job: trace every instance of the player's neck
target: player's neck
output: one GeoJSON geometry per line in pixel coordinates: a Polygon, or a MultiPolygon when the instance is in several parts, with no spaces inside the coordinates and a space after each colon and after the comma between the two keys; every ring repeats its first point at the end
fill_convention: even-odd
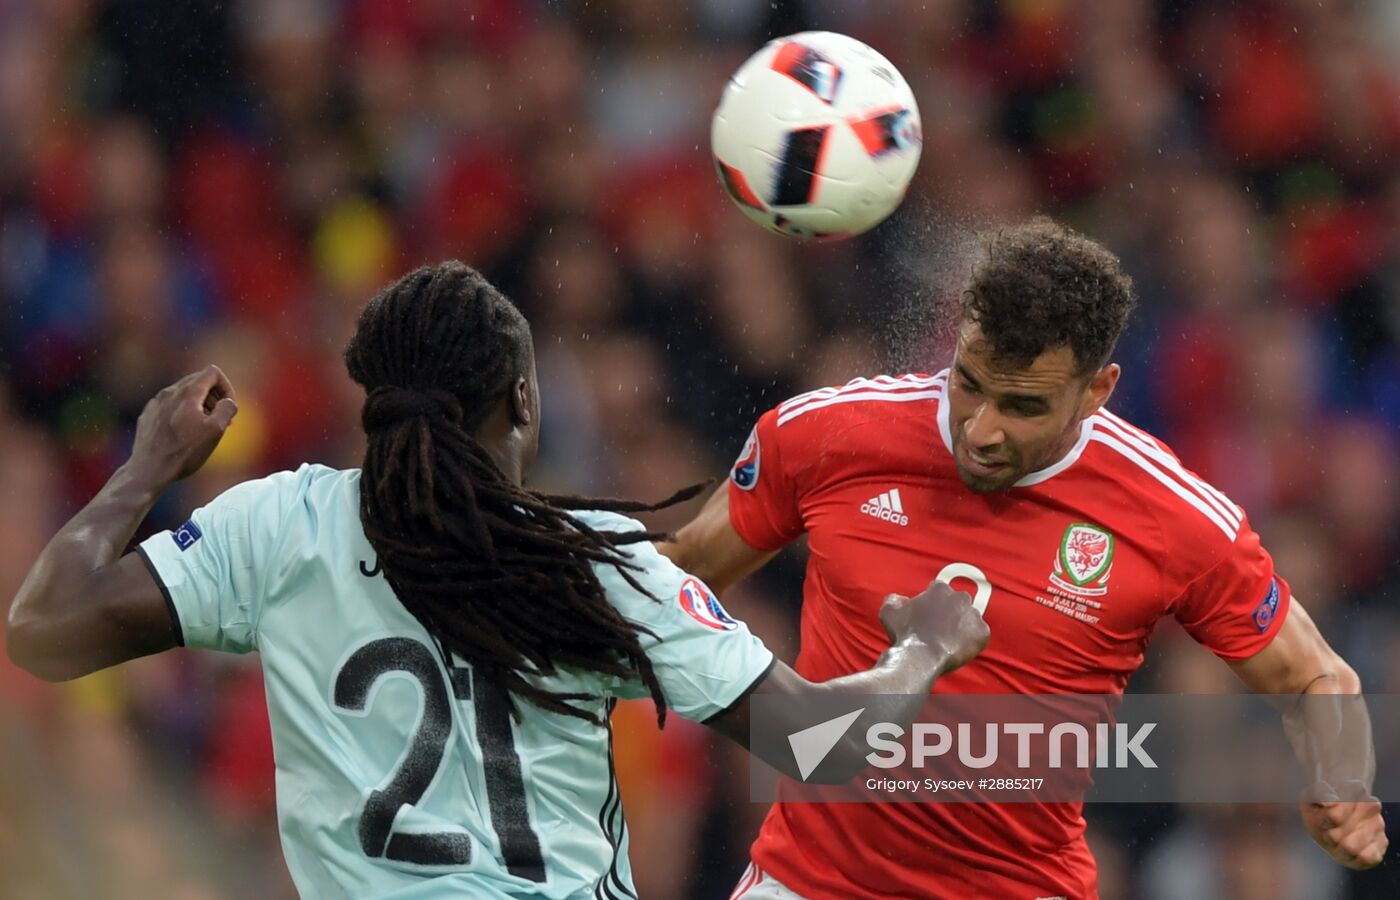
{"type": "Polygon", "coordinates": [[[500,470],[511,483],[518,486],[523,483],[526,438],[512,419],[509,408],[506,404],[500,404],[472,435],[500,470]]]}
{"type": "Polygon", "coordinates": [[[1064,460],[1069,454],[1073,452],[1081,437],[1083,426],[1082,419],[1073,424],[1066,432],[1062,439],[1037,469],[1037,471],[1052,467],[1064,460]]]}
{"type": "Polygon", "coordinates": [[[519,454],[512,452],[508,446],[502,446],[501,442],[485,440],[478,437],[478,441],[491,459],[501,471],[511,484],[518,486],[523,483],[523,467],[519,454]]]}

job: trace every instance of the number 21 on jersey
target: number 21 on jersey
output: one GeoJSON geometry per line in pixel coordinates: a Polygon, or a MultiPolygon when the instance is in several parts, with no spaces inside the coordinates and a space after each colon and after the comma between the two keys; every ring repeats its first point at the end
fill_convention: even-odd
{"type": "Polygon", "coordinates": [[[515,747],[510,717],[510,700],[503,688],[471,680],[469,669],[453,667],[451,694],[432,651],[421,642],[404,636],[373,640],[352,653],[338,673],[332,695],[337,708],[353,715],[365,715],[372,687],[389,673],[404,673],[417,681],[422,689],[423,712],[407,751],[387,785],[370,793],[360,818],[358,832],[361,847],[366,856],[425,866],[463,866],[472,862],[472,839],[464,832],[408,833],[392,829],[402,807],[417,804],[437,777],[453,727],[452,699],[473,700],[476,706],[476,736],[481,749],[490,814],[509,874],[539,883],[546,879],[539,839],[530,825],[520,760],[515,747]]]}

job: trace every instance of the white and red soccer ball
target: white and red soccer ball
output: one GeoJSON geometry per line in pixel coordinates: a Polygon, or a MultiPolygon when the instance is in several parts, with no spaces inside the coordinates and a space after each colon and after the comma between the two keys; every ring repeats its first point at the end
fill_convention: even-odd
{"type": "Polygon", "coordinates": [[[838,238],[862,233],[885,219],[901,203],[917,165],[922,147],[921,122],[913,94],[903,77],[887,59],[857,39],[831,32],[804,32],[769,42],[733,74],[712,120],[711,144],[720,180],[730,197],[749,218],[766,228],[785,235],[808,238],[838,238]]]}

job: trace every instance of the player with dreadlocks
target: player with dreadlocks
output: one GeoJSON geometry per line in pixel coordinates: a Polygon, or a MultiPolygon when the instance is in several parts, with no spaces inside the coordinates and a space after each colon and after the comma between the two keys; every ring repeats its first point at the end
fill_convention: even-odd
{"type": "MultiPolygon", "coordinates": [[[[750,693],[755,689],[807,699],[899,694],[879,710],[881,719],[909,725],[934,681],[978,654],[989,636],[969,597],[938,583],[912,599],[891,595],[881,613],[892,647],[867,671],[817,684],[797,676],[722,608],[705,585],[658,554],[643,526],[620,513],[658,508],[694,495],[686,490],[659,504],[549,496],[522,487],[538,445],[540,408],[529,326],[514,306],[477,273],[458,262],[411,272],[368,303],[345,355],[350,376],[367,391],[361,419],[369,442],[362,468],[343,472],[313,464],[235,486],[198,511],[179,529],[155,534],[132,553],[121,553],[161,492],[203,465],[237,412],[233,386],[213,365],[161,391],[141,414],[131,458],[43,550],[11,607],[6,641],[12,660],[43,679],[62,680],[177,645],[261,654],[277,764],[279,819],[289,870],[305,896],[634,898],[620,801],[612,769],[609,713],[618,698],[652,697],[662,721],[668,708],[749,746],[750,693]]],[[[808,780],[842,780],[864,766],[865,745],[849,732],[808,780]]],[[[784,736],[806,726],[801,704],[780,704],[765,723],[784,736]]],[[[790,751],[757,744],[752,750],[784,773],[798,769],[790,751]]]]}
{"type": "Polygon", "coordinates": [[[615,545],[658,538],[643,531],[603,534],[567,510],[646,511],[691,498],[698,486],[655,506],[624,501],[542,496],[521,487],[521,469],[535,453],[536,428],[522,454],[493,454],[472,435],[488,423],[493,433],[510,436],[507,408],[491,402],[519,390],[509,414],[528,424],[538,420],[530,330],[514,306],[466,266],[451,264],[417,271],[370,303],[345,354],[350,376],[368,392],[362,418],[369,445],[361,475],[360,519],[380,566],[399,599],[446,647],[512,693],[551,711],[597,720],[570,700],[525,678],[527,672],[555,675],[558,665],[586,668],[611,677],[641,676],[664,722],[664,696],[636,629],[608,601],[592,563],[609,563],[630,586],[642,590],[615,545]]]}

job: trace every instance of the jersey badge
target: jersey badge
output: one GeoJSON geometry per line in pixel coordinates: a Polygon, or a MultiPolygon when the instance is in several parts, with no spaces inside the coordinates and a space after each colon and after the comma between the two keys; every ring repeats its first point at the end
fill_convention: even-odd
{"type": "Polygon", "coordinates": [[[1080,596],[1097,597],[1106,595],[1114,557],[1116,541],[1112,533],[1098,526],[1085,523],[1075,523],[1068,526],[1063,535],[1055,559],[1050,581],[1055,588],[1080,596]]]}
{"type": "Polygon", "coordinates": [[[682,609],[690,616],[701,624],[716,630],[729,631],[738,628],[738,623],[730,617],[713,594],[704,583],[695,578],[688,578],[681,586],[678,598],[682,609]]]}
{"type": "Polygon", "coordinates": [[[1277,578],[1273,578],[1269,591],[1253,613],[1253,621],[1261,634],[1267,631],[1276,614],[1279,601],[1279,590],[1277,578]]]}
{"type": "Polygon", "coordinates": [[[757,483],[759,475],[760,459],[760,449],[756,425],[748,437],[738,458],[735,463],[731,472],[731,481],[742,490],[751,491],[757,483]]]}
{"type": "Polygon", "coordinates": [[[186,551],[202,537],[202,532],[191,518],[171,534],[172,538],[181,552],[186,551]]]}

